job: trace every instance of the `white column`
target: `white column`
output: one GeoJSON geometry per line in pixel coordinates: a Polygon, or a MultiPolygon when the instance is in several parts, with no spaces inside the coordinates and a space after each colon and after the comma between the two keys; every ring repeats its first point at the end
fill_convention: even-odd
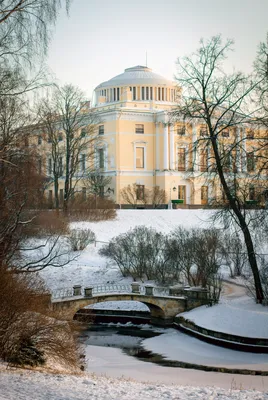
{"type": "Polygon", "coordinates": [[[242,172],[247,172],[247,157],[246,140],[246,133],[244,128],[240,128],[241,136],[241,145],[242,151],[241,160],[242,172]]]}
{"type": "Polygon", "coordinates": [[[158,170],[160,169],[159,160],[159,124],[157,121],[155,124],[155,132],[156,138],[155,136],[156,141],[155,152],[155,156],[156,164],[155,168],[158,170]]]}
{"type": "Polygon", "coordinates": [[[164,124],[164,167],[163,165],[164,170],[168,170],[169,165],[168,154],[168,123],[164,124]]]}
{"type": "Polygon", "coordinates": [[[242,161],[241,158],[240,138],[240,128],[237,128],[236,132],[235,132],[237,144],[236,149],[236,157],[235,161],[236,167],[237,172],[241,172],[242,161]]]}
{"type": "Polygon", "coordinates": [[[193,150],[192,148],[193,154],[193,169],[194,171],[198,171],[199,169],[199,153],[198,149],[197,134],[197,128],[195,123],[194,122],[192,129],[193,134],[192,135],[192,144],[193,150]]]}
{"type": "Polygon", "coordinates": [[[170,169],[173,170],[174,168],[174,125],[172,125],[174,124],[170,125],[170,169]]]}

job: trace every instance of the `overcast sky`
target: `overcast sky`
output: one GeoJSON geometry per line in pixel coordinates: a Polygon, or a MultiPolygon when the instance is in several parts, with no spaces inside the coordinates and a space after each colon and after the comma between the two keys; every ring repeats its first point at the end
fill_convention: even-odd
{"type": "Polygon", "coordinates": [[[145,65],[147,52],[147,64],[153,71],[162,75],[169,79],[173,79],[176,69],[175,63],[177,58],[189,54],[195,50],[201,37],[208,38],[220,32],[224,38],[233,38],[235,42],[235,50],[229,59],[227,67],[239,69],[249,73],[255,57],[258,44],[265,39],[268,29],[268,0],[262,0],[83,0],[73,0],[69,17],[62,11],[59,16],[49,51],[48,64],[60,83],[72,83],[85,91],[88,98],[91,98],[93,90],[98,84],[111,78],[123,72],[125,68],[137,65],[145,65]]]}

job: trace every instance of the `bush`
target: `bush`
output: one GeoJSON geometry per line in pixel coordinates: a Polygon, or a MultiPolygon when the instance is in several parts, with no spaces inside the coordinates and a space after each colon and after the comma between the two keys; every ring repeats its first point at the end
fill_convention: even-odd
{"type": "Polygon", "coordinates": [[[209,230],[195,229],[188,230],[184,228],[178,228],[169,235],[165,235],[145,226],[140,226],[133,229],[112,239],[107,246],[103,246],[100,250],[99,254],[111,259],[116,262],[123,276],[131,276],[135,279],[142,279],[155,280],[163,284],[185,281],[192,286],[200,286],[205,287],[213,284],[213,278],[217,275],[220,264],[220,258],[218,252],[220,241],[220,233],[214,229],[209,230]]]}
{"type": "Polygon", "coordinates": [[[89,229],[72,229],[68,239],[71,247],[73,251],[80,251],[85,249],[89,244],[94,242],[95,240],[95,234],[89,229]]]}
{"type": "Polygon", "coordinates": [[[68,211],[68,217],[71,222],[76,221],[97,221],[110,220],[115,219],[116,215],[115,203],[111,200],[103,197],[88,196],[85,201],[79,193],[70,203],[68,211]]]}
{"type": "Polygon", "coordinates": [[[166,283],[169,278],[170,274],[169,254],[166,251],[165,243],[167,239],[165,235],[159,233],[154,229],[143,226],[139,226],[131,230],[112,239],[109,244],[101,248],[99,253],[103,256],[110,258],[117,263],[123,276],[131,276],[135,279],[145,279],[149,280],[154,279],[162,283],[166,283]]]}
{"type": "Polygon", "coordinates": [[[42,365],[52,357],[58,362],[72,366],[76,366],[77,359],[75,343],[72,332],[68,323],[55,319],[51,309],[50,296],[39,277],[35,273],[27,274],[19,274],[2,266],[0,269],[0,358],[8,362],[13,365],[28,365],[33,366],[42,365]]]}
{"type": "Polygon", "coordinates": [[[62,212],[58,212],[54,210],[44,210],[34,214],[30,212],[25,217],[25,219],[32,220],[30,224],[25,225],[25,229],[24,231],[26,236],[29,237],[43,236],[52,235],[64,235],[69,233],[69,225],[68,221],[64,216],[62,212]]]}
{"type": "Polygon", "coordinates": [[[7,356],[6,361],[12,365],[21,366],[29,365],[33,367],[45,364],[44,352],[37,349],[33,342],[31,338],[27,337],[25,339],[21,338],[18,341],[17,346],[13,346],[12,351],[9,351],[7,356]]]}

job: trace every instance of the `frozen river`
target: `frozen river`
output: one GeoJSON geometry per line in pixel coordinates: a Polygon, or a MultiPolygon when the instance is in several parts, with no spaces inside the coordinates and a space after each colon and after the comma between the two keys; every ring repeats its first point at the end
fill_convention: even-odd
{"type": "Polygon", "coordinates": [[[268,377],[234,374],[225,374],[217,372],[207,372],[191,369],[187,369],[176,367],[177,361],[220,367],[259,370],[268,370],[268,354],[257,354],[241,352],[222,348],[202,342],[173,329],[160,329],[148,326],[138,332],[136,329],[132,330],[129,326],[124,333],[124,328],[98,326],[88,331],[85,340],[85,350],[87,371],[100,375],[104,375],[112,377],[122,377],[144,382],[155,382],[169,384],[176,384],[196,386],[218,386],[226,389],[237,388],[250,389],[254,388],[263,391],[268,391],[268,377]],[[147,362],[134,356],[143,357],[147,362]],[[175,366],[162,366],[163,363],[175,366]]]}

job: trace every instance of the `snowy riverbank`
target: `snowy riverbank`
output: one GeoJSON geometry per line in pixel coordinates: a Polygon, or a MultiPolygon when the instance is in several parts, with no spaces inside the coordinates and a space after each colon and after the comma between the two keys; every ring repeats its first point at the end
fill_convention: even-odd
{"type": "Polygon", "coordinates": [[[221,389],[216,387],[200,387],[169,385],[152,382],[142,383],[127,379],[119,379],[103,377],[98,377],[88,374],[81,374],[80,376],[52,374],[19,370],[13,371],[1,370],[0,379],[0,400],[110,400],[134,400],[138,398],[144,400],[148,399],[163,400],[219,400],[268,400],[267,384],[262,383],[264,391],[246,390],[237,386],[237,381],[230,378],[229,388],[225,389],[221,389]]]}

